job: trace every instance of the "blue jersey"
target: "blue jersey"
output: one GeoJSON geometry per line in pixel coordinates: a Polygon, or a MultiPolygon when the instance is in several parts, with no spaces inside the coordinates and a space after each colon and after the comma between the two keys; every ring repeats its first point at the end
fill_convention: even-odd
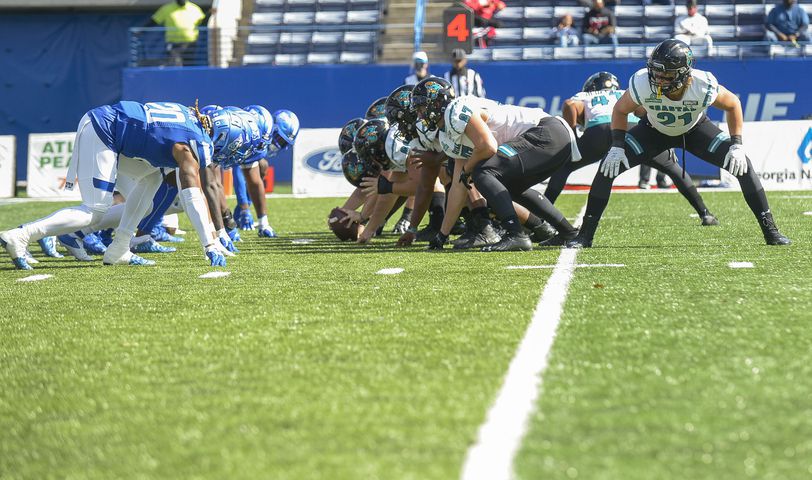
{"type": "Polygon", "coordinates": [[[173,146],[178,142],[189,146],[203,168],[211,162],[213,151],[212,140],[190,108],[177,103],[159,102],[142,104],[130,101],[123,101],[115,104],[98,107],[88,112],[95,131],[106,146],[118,153],[134,158],[142,158],[155,167],[176,168],[177,164],[172,154],[173,146]]]}

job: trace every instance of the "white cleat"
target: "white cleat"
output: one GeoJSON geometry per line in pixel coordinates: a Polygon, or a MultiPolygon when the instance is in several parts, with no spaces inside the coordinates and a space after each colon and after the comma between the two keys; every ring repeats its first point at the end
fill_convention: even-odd
{"type": "Polygon", "coordinates": [[[0,234],[0,246],[6,249],[17,269],[26,270],[32,270],[32,267],[28,264],[27,257],[31,255],[27,252],[28,243],[24,236],[22,229],[16,228],[0,234]]]}
{"type": "Polygon", "coordinates": [[[155,265],[155,262],[151,260],[145,259],[128,251],[126,253],[116,260],[108,259],[106,253],[103,261],[104,265],[121,265],[144,266],[151,266],[155,265]]]}
{"type": "Polygon", "coordinates": [[[40,263],[37,259],[33,257],[31,253],[28,251],[26,251],[25,259],[28,264],[36,264],[40,263]]]}
{"type": "Polygon", "coordinates": [[[84,249],[82,240],[72,234],[65,234],[57,237],[60,244],[67,249],[68,253],[80,261],[93,261],[93,259],[84,249]]]}

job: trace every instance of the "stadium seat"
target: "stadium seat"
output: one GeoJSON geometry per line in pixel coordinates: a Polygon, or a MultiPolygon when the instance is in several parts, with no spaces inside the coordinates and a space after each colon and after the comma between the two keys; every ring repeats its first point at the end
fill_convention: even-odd
{"type": "Polygon", "coordinates": [[[618,38],[621,43],[639,43],[644,35],[644,27],[640,26],[617,26],[616,29],[616,34],[618,38]]]}
{"type": "Polygon", "coordinates": [[[769,53],[771,57],[795,57],[800,56],[804,53],[803,49],[791,45],[777,44],[770,44],[769,47],[769,53]]]}
{"type": "Polygon", "coordinates": [[[513,61],[522,59],[522,48],[497,48],[493,50],[492,59],[495,61],[513,61]]]}
{"type": "Polygon", "coordinates": [[[289,25],[296,25],[300,24],[304,25],[308,25],[313,23],[315,18],[315,12],[285,12],[282,16],[282,24],[289,25]]]}
{"type": "Polygon", "coordinates": [[[673,31],[673,26],[648,26],[648,25],[644,27],[644,37],[646,41],[653,42],[659,42],[667,39],[672,37],[673,31]]]}
{"type": "Polygon", "coordinates": [[[310,32],[284,32],[280,34],[279,43],[283,45],[307,45],[310,43],[312,35],[310,32]]]}
{"type": "Polygon", "coordinates": [[[714,45],[713,52],[713,56],[716,58],[735,58],[739,56],[739,48],[735,45],[714,45]]]}
{"type": "Polygon", "coordinates": [[[524,8],[520,7],[507,7],[495,14],[495,17],[501,20],[520,20],[524,18],[524,8]]]}
{"type": "Polygon", "coordinates": [[[342,24],[346,23],[347,16],[347,12],[343,11],[320,11],[315,13],[315,22],[318,24],[342,24]]]}
{"type": "Polygon", "coordinates": [[[247,54],[243,56],[243,65],[265,65],[273,63],[274,55],[263,55],[251,54],[247,54]]]}
{"type": "Polygon", "coordinates": [[[467,57],[469,61],[487,61],[491,60],[492,56],[492,49],[474,49],[471,54],[467,57]]]}
{"type": "Polygon", "coordinates": [[[641,45],[621,45],[616,48],[615,52],[616,58],[644,58],[645,54],[645,47],[641,45]]]}
{"type": "Polygon", "coordinates": [[[554,35],[553,29],[549,27],[525,27],[522,36],[526,43],[546,43],[555,38],[554,35]]]}
{"type": "Polygon", "coordinates": [[[253,13],[251,19],[252,25],[277,25],[281,23],[282,19],[282,13],[274,12],[268,12],[266,13],[253,13]]]}
{"type": "Polygon", "coordinates": [[[344,34],[343,32],[320,32],[318,31],[313,33],[311,40],[312,44],[334,44],[338,45],[342,42],[344,34]]]}
{"type": "Polygon", "coordinates": [[[307,57],[307,63],[312,64],[331,64],[339,62],[339,54],[334,52],[321,52],[319,53],[309,53],[307,57]]]}
{"type": "Polygon", "coordinates": [[[708,18],[709,24],[734,24],[734,5],[730,4],[725,4],[723,5],[706,5],[704,14],[708,18]]]}
{"type": "Polygon", "coordinates": [[[756,41],[763,40],[765,36],[765,28],[763,24],[757,24],[755,25],[741,25],[736,28],[736,39],[748,41],[746,40],[756,41]]]}
{"type": "Polygon", "coordinates": [[[495,37],[495,41],[497,45],[517,45],[522,43],[522,28],[500,28],[497,32],[497,36],[495,37]]]}
{"type": "Polygon", "coordinates": [[[576,28],[580,25],[584,16],[586,12],[586,8],[579,6],[556,6],[554,9],[554,18],[555,20],[559,19],[566,14],[572,15],[573,19],[573,23],[576,28]]]}
{"type": "Polygon", "coordinates": [[[584,47],[584,57],[588,59],[610,59],[615,57],[614,53],[615,47],[611,45],[593,45],[584,47]]]}
{"type": "Polygon", "coordinates": [[[370,44],[374,43],[375,36],[375,32],[369,31],[353,31],[351,32],[345,32],[343,35],[343,39],[344,43],[349,44],[370,44]]]}
{"type": "Polygon", "coordinates": [[[351,11],[347,12],[347,23],[354,24],[360,24],[369,23],[373,24],[378,22],[379,18],[379,12],[376,10],[361,10],[357,11],[351,11]]]}
{"type": "Polygon", "coordinates": [[[553,58],[558,59],[582,59],[584,55],[584,47],[554,47],[553,58]]]}
{"type": "Polygon", "coordinates": [[[538,27],[546,27],[550,28],[553,26],[554,20],[553,16],[554,8],[546,6],[542,7],[534,6],[532,7],[525,7],[524,12],[525,22],[525,26],[538,27]]]}
{"type": "Polygon", "coordinates": [[[709,27],[709,33],[715,41],[731,41],[735,39],[736,35],[736,27],[732,25],[720,25],[710,24],[709,27]]]}
{"type": "Polygon", "coordinates": [[[255,6],[260,8],[269,7],[269,8],[282,7],[286,2],[286,0],[255,0],[255,6]]]}
{"type": "Polygon", "coordinates": [[[352,63],[365,64],[373,62],[373,55],[369,53],[357,52],[345,52],[340,53],[340,63],[352,63]]]}
{"type": "Polygon", "coordinates": [[[642,6],[622,5],[618,5],[614,8],[618,26],[639,26],[643,24],[643,16],[644,10],[642,6]]]}
{"type": "Polygon", "coordinates": [[[300,65],[305,64],[307,59],[307,55],[301,54],[277,54],[274,60],[274,64],[281,65],[300,65]]]}
{"type": "Polygon", "coordinates": [[[279,33],[250,33],[247,38],[247,43],[250,45],[274,45],[278,44],[280,35],[279,33]]]}
{"type": "Polygon", "coordinates": [[[738,25],[753,24],[763,24],[765,19],[763,6],[760,4],[756,5],[752,4],[735,4],[736,24],[738,25]]]}

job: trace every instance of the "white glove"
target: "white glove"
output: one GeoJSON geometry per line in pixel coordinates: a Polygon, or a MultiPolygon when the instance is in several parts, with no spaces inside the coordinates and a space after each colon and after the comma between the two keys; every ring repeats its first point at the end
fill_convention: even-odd
{"type": "Polygon", "coordinates": [[[612,147],[606,156],[600,168],[601,173],[606,177],[613,178],[617,176],[620,172],[620,165],[623,164],[627,170],[629,167],[629,163],[623,148],[617,147],[612,147]]]}
{"type": "MultiPolygon", "coordinates": [[[[220,241],[219,235],[215,240],[210,246],[211,246],[220,252],[225,256],[231,257],[235,256],[235,253],[229,251],[227,247],[220,241]]],[[[209,248],[208,246],[203,250],[207,250],[209,248]]]]}
{"type": "Polygon", "coordinates": [[[745,152],[743,146],[739,144],[732,144],[727,153],[722,167],[727,170],[736,177],[746,174],[748,171],[748,166],[745,152]]]}

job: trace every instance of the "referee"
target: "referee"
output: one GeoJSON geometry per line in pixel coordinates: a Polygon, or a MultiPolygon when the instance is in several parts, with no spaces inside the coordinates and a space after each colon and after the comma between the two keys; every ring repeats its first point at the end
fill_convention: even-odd
{"type": "Polygon", "coordinates": [[[444,74],[444,78],[452,84],[457,96],[473,95],[479,97],[485,97],[485,90],[480,75],[474,70],[467,67],[467,60],[465,50],[458,48],[452,50],[451,54],[452,60],[452,69],[444,74]]]}

